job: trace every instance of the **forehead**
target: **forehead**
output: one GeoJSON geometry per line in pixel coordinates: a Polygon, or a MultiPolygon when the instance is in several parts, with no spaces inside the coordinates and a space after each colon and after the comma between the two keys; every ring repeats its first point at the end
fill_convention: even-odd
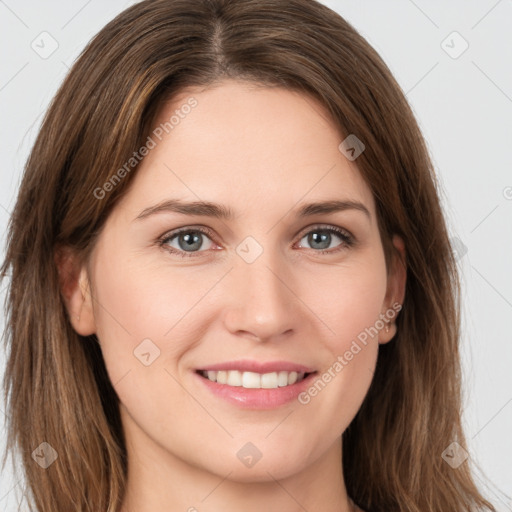
{"type": "Polygon", "coordinates": [[[235,211],[252,208],[277,212],[277,204],[284,208],[303,200],[307,201],[342,198],[363,201],[374,214],[373,198],[355,163],[350,161],[337,149],[344,136],[321,103],[310,96],[286,89],[235,81],[225,81],[205,89],[194,88],[186,89],[162,106],[155,119],[150,133],[154,146],[140,164],[127,200],[142,206],[149,201],[164,200],[170,196],[191,200],[210,200],[232,205],[235,211]]]}

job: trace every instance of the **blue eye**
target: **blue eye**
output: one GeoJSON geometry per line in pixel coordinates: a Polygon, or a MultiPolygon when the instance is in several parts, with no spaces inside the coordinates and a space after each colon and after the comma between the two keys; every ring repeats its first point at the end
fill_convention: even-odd
{"type": "Polygon", "coordinates": [[[204,239],[206,238],[211,242],[213,241],[207,236],[211,233],[205,229],[195,228],[186,228],[175,232],[161,240],[160,244],[166,247],[170,252],[179,254],[184,257],[192,256],[186,253],[204,252],[198,250],[204,247],[204,239]],[[176,241],[177,247],[170,244],[176,241]]]}
{"type": "Polygon", "coordinates": [[[317,227],[307,232],[301,239],[301,241],[306,239],[311,249],[318,249],[318,252],[323,253],[335,252],[341,249],[350,247],[354,244],[354,239],[349,233],[344,230],[330,226],[331,227],[317,227]],[[331,244],[333,241],[333,234],[335,239],[336,238],[340,239],[343,243],[336,245],[332,251],[326,249],[333,249],[331,244]]]}
{"type": "MultiPolygon", "coordinates": [[[[192,257],[199,256],[204,252],[211,250],[214,243],[212,239],[215,235],[208,229],[200,227],[194,228],[187,227],[168,233],[158,240],[158,244],[172,254],[176,254],[182,257],[192,257]]],[[[310,247],[305,247],[321,254],[331,254],[348,248],[354,245],[355,240],[349,232],[333,226],[316,226],[304,234],[298,241],[306,240],[310,247]],[[337,237],[341,242],[333,247],[332,244],[337,237]]]]}

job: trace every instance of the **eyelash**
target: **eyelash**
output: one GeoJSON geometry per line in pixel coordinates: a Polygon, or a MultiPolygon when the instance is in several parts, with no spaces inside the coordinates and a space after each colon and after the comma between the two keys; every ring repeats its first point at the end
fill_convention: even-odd
{"type": "MultiPolygon", "coordinates": [[[[185,227],[173,231],[164,235],[157,240],[158,245],[169,252],[180,256],[184,258],[200,256],[205,250],[192,252],[177,250],[165,244],[178,236],[182,233],[197,232],[201,233],[207,236],[214,242],[214,235],[212,231],[207,228],[201,227],[185,227]]],[[[332,226],[315,225],[308,231],[302,232],[298,240],[311,233],[317,231],[333,233],[339,237],[343,242],[340,246],[334,249],[324,249],[320,250],[310,249],[318,254],[332,254],[352,247],[355,243],[355,238],[346,230],[332,226]]]]}

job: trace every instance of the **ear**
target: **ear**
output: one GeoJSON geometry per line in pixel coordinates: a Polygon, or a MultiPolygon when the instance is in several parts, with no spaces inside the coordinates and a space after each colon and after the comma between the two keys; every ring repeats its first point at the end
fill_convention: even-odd
{"type": "Polygon", "coordinates": [[[382,312],[385,316],[381,317],[386,321],[385,325],[389,328],[387,332],[385,327],[379,331],[379,343],[382,344],[389,342],[395,336],[397,331],[396,320],[403,303],[405,295],[406,279],[407,272],[406,269],[406,256],[405,245],[401,237],[394,235],[392,241],[394,247],[388,272],[387,285],[387,289],[382,312]]]}
{"type": "Polygon", "coordinates": [[[86,265],[80,262],[75,252],[70,247],[60,247],[56,248],[54,258],[59,274],[59,282],[61,295],[65,304],[72,326],[77,333],[83,336],[87,336],[96,333],[96,328],[94,318],[89,278],[86,265]]]}

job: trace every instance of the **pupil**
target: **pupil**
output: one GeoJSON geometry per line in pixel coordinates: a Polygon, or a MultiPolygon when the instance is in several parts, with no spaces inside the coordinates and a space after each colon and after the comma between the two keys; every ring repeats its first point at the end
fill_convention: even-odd
{"type": "Polygon", "coordinates": [[[200,235],[192,234],[190,232],[182,235],[179,239],[179,244],[182,249],[187,250],[199,249],[201,246],[201,242],[200,235]],[[182,245],[182,240],[186,243],[182,245]]]}
{"type": "Polygon", "coordinates": [[[317,231],[316,233],[311,234],[308,241],[312,247],[316,246],[314,244],[320,243],[321,247],[315,247],[317,248],[321,249],[325,249],[329,247],[330,243],[330,237],[331,237],[330,233],[323,232],[325,233],[319,235],[317,231]]]}

